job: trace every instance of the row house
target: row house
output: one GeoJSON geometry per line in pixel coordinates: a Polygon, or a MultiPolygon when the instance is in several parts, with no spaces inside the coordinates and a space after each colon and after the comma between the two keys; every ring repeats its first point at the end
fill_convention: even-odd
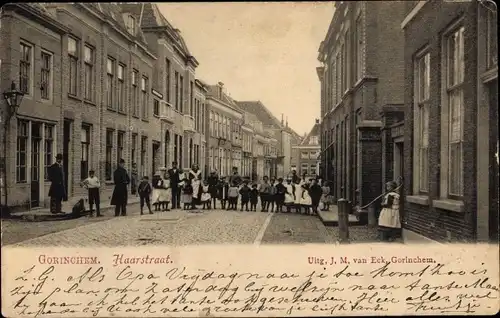
{"type": "Polygon", "coordinates": [[[2,66],[2,87],[4,92],[13,80],[19,84],[19,89],[26,94],[16,117],[9,122],[9,137],[3,149],[7,154],[4,167],[7,192],[3,191],[7,206],[30,208],[47,206],[49,184],[47,177],[47,167],[54,162],[56,153],[63,153],[66,188],[70,199],[85,196],[80,184],[92,168],[104,183],[101,199],[109,200],[113,186],[112,173],[120,159],[125,159],[128,170],[135,162],[139,174],[148,175],[152,173],[153,162],[152,143],[161,137],[152,113],[153,69],[157,58],[150,49],[141,30],[118,5],[102,3],[86,4],[62,4],[13,4],[3,8],[1,57],[4,62],[2,66]]]}
{"type": "Polygon", "coordinates": [[[125,3],[120,5],[124,11],[130,13],[129,19],[137,22],[149,45],[158,58],[153,71],[153,77],[158,99],[154,107],[160,122],[158,126],[160,136],[153,146],[154,153],[158,165],[168,167],[175,161],[181,168],[188,169],[195,163],[203,169],[206,165],[204,158],[206,143],[206,119],[208,115],[205,97],[207,92],[207,87],[200,80],[196,79],[195,72],[199,63],[189,50],[179,30],[173,27],[171,23],[161,14],[157,5],[152,3],[125,3]]]}
{"type": "Polygon", "coordinates": [[[209,85],[206,100],[208,115],[209,113],[208,122],[207,141],[206,150],[208,161],[208,167],[210,171],[218,171],[221,176],[229,176],[232,172],[232,168],[236,166],[241,173],[241,168],[242,148],[243,144],[242,139],[243,113],[237,106],[233,99],[227,94],[223,83],[220,82],[216,85],[209,85]]]}
{"type": "Polygon", "coordinates": [[[498,242],[498,119],[497,8],[493,2],[484,1],[408,1],[406,5],[406,14],[399,27],[405,38],[404,54],[405,70],[405,93],[404,164],[403,237],[407,240],[431,240],[443,242],[498,242]]]}
{"type": "Polygon", "coordinates": [[[252,161],[252,180],[260,182],[264,176],[268,176],[265,171],[265,146],[268,141],[265,135],[265,132],[261,120],[260,122],[254,114],[253,117],[252,125],[254,132],[253,142],[252,161]]]}
{"type": "Polygon", "coordinates": [[[333,181],[333,194],[336,199],[344,198],[363,206],[382,193],[384,181],[393,179],[396,171],[402,171],[400,167],[394,167],[394,162],[402,162],[402,148],[398,160],[394,160],[394,143],[402,143],[402,134],[395,136],[391,135],[393,125],[401,124],[404,117],[403,94],[404,70],[403,56],[404,38],[398,26],[404,15],[404,1],[342,1],[335,3],[335,11],[326,36],[320,45],[318,58],[322,65],[317,71],[321,86],[321,131],[320,135],[322,178],[333,181]]]}
{"type": "Polygon", "coordinates": [[[251,114],[245,111],[243,115],[242,136],[242,156],[241,171],[241,175],[247,178],[252,179],[253,146],[253,141],[255,133],[253,126],[253,119],[251,114]]]}
{"type": "Polygon", "coordinates": [[[316,119],[315,123],[309,133],[304,137],[299,145],[293,147],[294,150],[297,157],[294,161],[298,163],[297,164],[295,170],[297,171],[297,175],[301,176],[305,176],[307,178],[314,178],[319,175],[320,161],[320,155],[321,149],[319,141],[320,131],[321,133],[321,127],[319,119],[316,119]]]}

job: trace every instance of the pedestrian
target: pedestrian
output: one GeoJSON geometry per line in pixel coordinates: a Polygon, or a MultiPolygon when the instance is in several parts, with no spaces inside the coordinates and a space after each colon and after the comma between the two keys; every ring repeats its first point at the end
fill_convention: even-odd
{"type": "Polygon", "coordinates": [[[221,202],[221,207],[223,210],[227,208],[226,207],[228,201],[228,197],[229,183],[228,183],[226,178],[222,177],[220,181],[218,187],[218,196],[221,202]]]}
{"type": "Polygon", "coordinates": [[[329,209],[329,199],[328,197],[330,192],[329,181],[327,181],[321,186],[322,190],[322,194],[321,199],[320,201],[322,205],[320,208],[322,211],[328,211],[329,209]]]}
{"type": "Polygon", "coordinates": [[[276,186],[276,182],[274,178],[272,178],[270,182],[270,189],[268,199],[268,208],[270,205],[271,209],[271,212],[274,212],[275,205],[277,192],[276,186]]]}
{"type": "Polygon", "coordinates": [[[202,192],[202,185],[201,180],[202,176],[202,172],[199,168],[198,164],[194,163],[196,164],[193,164],[189,172],[188,177],[191,182],[191,186],[193,187],[193,191],[192,208],[195,209],[197,204],[198,206],[200,203],[201,196],[202,192]]]}
{"type": "Polygon", "coordinates": [[[242,182],[242,179],[238,172],[238,168],[237,167],[233,167],[232,170],[232,174],[229,179],[229,184],[231,184],[236,183],[239,187],[242,182]]]}
{"type": "Polygon", "coordinates": [[[283,212],[283,207],[285,198],[286,188],[283,183],[283,178],[279,177],[278,180],[277,184],[275,186],[276,193],[275,196],[276,212],[283,212]]]}
{"type": "Polygon", "coordinates": [[[158,171],[153,175],[152,184],[152,189],[153,187],[151,201],[155,211],[157,211],[161,210],[160,202],[160,198],[161,192],[163,189],[163,178],[161,177],[161,173],[162,172],[158,171]]]}
{"type": "Polygon", "coordinates": [[[95,203],[96,209],[96,216],[99,217],[101,216],[100,211],[100,183],[99,178],[95,176],[94,170],[90,170],[89,175],[82,183],[83,187],[88,190],[88,197],[90,213],[89,212],[89,217],[93,217],[93,206],[95,203]]]}
{"type": "Polygon", "coordinates": [[[63,158],[62,154],[56,154],[56,162],[49,167],[48,172],[48,177],[51,182],[50,188],[48,194],[50,198],[50,210],[52,214],[57,214],[64,213],[61,211],[62,205],[62,201],[67,201],[67,196],[65,184],[65,177],[63,169],[63,158]]]}
{"type": "Polygon", "coordinates": [[[254,211],[255,213],[258,200],[259,192],[257,188],[257,184],[253,184],[250,193],[250,210],[254,211]]]}
{"type": "Polygon", "coordinates": [[[209,192],[211,196],[212,204],[212,206],[215,210],[217,205],[216,203],[218,198],[218,187],[219,179],[217,174],[215,171],[211,171],[211,172],[207,180],[209,189],[209,192]]]}
{"type": "Polygon", "coordinates": [[[237,206],[239,193],[239,189],[237,184],[235,180],[232,185],[229,187],[228,192],[228,196],[229,206],[227,210],[237,210],[237,206]]]}
{"type": "Polygon", "coordinates": [[[131,194],[136,196],[137,190],[138,172],[137,165],[134,161],[132,164],[131,175],[131,194]]]}
{"type": "Polygon", "coordinates": [[[193,188],[189,179],[185,179],[181,182],[182,186],[182,194],[181,201],[183,204],[183,209],[186,210],[193,210],[192,202],[193,198],[193,188]]]}
{"type": "Polygon", "coordinates": [[[305,183],[306,182],[302,179],[298,178],[297,180],[296,178],[296,184],[295,182],[294,187],[295,200],[294,202],[296,213],[301,213],[302,211],[301,207],[301,203],[303,191],[303,186],[305,183]]]}
{"type": "Polygon", "coordinates": [[[271,186],[269,182],[269,178],[265,175],[263,178],[263,183],[260,185],[259,190],[260,197],[261,201],[261,212],[268,212],[269,205],[268,203],[270,198],[269,197],[271,190],[271,186]]]}
{"type": "Polygon", "coordinates": [[[310,185],[308,182],[304,182],[301,187],[302,189],[302,193],[300,203],[302,212],[302,208],[305,214],[310,214],[310,209],[312,205],[312,201],[310,196],[309,193],[309,189],[310,185]]]}
{"type": "Polygon", "coordinates": [[[308,190],[309,195],[311,199],[311,202],[312,210],[311,214],[317,214],[318,212],[318,207],[323,194],[323,190],[321,186],[318,184],[318,180],[316,179],[311,179],[311,184],[308,190]]]}
{"type": "Polygon", "coordinates": [[[150,198],[152,192],[152,188],[149,182],[149,180],[148,176],[143,176],[142,180],[139,185],[138,188],[138,194],[140,198],[140,214],[143,215],[143,209],[145,204],[146,204],[149,211],[149,214],[153,214],[151,207],[151,203],[150,198]]]}
{"type": "Polygon", "coordinates": [[[172,196],[172,209],[179,209],[180,207],[180,202],[181,190],[179,186],[179,184],[182,180],[180,176],[183,172],[177,167],[178,163],[174,161],[173,163],[172,161],[172,168],[168,170],[172,196]]]}
{"type": "Polygon", "coordinates": [[[126,216],[126,209],[127,205],[128,195],[127,187],[130,182],[130,178],[125,168],[124,169],[125,163],[124,159],[120,159],[117,169],[114,171],[113,178],[115,187],[114,188],[111,199],[111,205],[115,205],[115,217],[120,216],[126,216]]]}
{"type": "Polygon", "coordinates": [[[250,194],[251,190],[248,186],[248,181],[244,181],[246,182],[243,182],[243,185],[239,191],[239,193],[241,196],[241,210],[242,212],[244,207],[245,209],[245,211],[249,211],[248,202],[249,204],[250,198],[250,194]]]}
{"type": "Polygon", "coordinates": [[[205,180],[203,183],[202,190],[201,198],[200,200],[203,206],[204,211],[206,209],[210,210],[211,208],[211,195],[209,187],[208,181],[205,180]]]}
{"type": "Polygon", "coordinates": [[[286,212],[289,213],[291,212],[291,207],[293,206],[294,202],[294,188],[292,184],[291,183],[291,179],[289,178],[288,177],[286,185],[284,185],[285,189],[284,200],[284,204],[286,207],[286,212]]]}
{"type": "Polygon", "coordinates": [[[388,193],[384,197],[382,203],[382,210],[379,216],[378,222],[379,230],[379,236],[382,241],[393,241],[400,233],[401,227],[399,209],[399,204],[400,196],[397,192],[397,185],[395,181],[391,181],[386,184],[386,189],[388,193]]]}

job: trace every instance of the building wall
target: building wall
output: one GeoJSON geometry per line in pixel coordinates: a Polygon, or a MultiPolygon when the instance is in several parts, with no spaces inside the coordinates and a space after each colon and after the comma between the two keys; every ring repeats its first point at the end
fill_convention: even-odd
{"type": "Polygon", "coordinates": [[[405,229],[412,231],[429,238],[440,241],[466,241],[476,238],[476,212],[477,178],[476,163],[478,154],[477,149],[477,62],[477,2],[458,3],[454,2],[428,2],[405,27],[405,36],[407,40],[405,46],[405,104],[407,110],[405,114],[405,144],[405,167],[413,167],[414,119],[413,107],[414,89],[414,74],[413,69],[415,53],[427,46],[430,53],[430,98],[428,167],[429,189],[428,193],[414,193],[413,184],[418,181],[411,172],[415,169],[406,169],[405,180],[405,229]],[[444,164],[441,159],[441,113],[442,93],[440,89],[443,84],[441,77],[444,66],[441,62],[442,42],[441,34],[461,17],[462,23],[465,28],[465,44],[464,105],[464,137],[463,144],[464,190],[462,198],[451,200],[440,190],[442,177],[440,167],[444,164]],[[449,202],[449,209],[438,208],[438,201],[449,202]]]}

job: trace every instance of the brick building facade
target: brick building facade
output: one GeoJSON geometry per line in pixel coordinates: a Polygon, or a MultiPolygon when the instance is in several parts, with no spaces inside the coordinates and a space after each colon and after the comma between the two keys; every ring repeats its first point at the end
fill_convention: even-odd
{"type": "Polygon", "coordinates": [[[321,170],[323,178],[333,181],[333,194],[336,199],[345,198],[356,204],[363,205],[368,203],[383,191],[382,185],[386,179],[392,179],[395,171],[403,168],[394,168],[394,142],[402,143],[401,136],[393,135],[393,131],[397,133],[396,127],[403,117],[403,95],[404,65],[403,60],[404,38],[399,26],[404,16],[404,2],[398,1],[372,2],[368,1],[336,2],[335,11],[326,36],[319,49],[319,60],[323,65],[316,70],[321,83],[321,170]]]}
{"type": "Polygon", "coordinates": [[[319,119],[317,119],[311,130],[302,140],[299,144],[292,147],[295,152],[296,159],[295,157],[293,161],[296,162],[296,170],[298,175],[301,176],[306,175],[306,178],[313,178],[319,175],[320,161],[320,156],[321,148],[319,140],[321,131],[321,127],[319,119]]]}
{"type": "Polygon", "coordinates": [[[406,238],[430,239],[440,241],[487,241],[498,242],[498,156],[498,135],[497,28],[496,7],[490,7],[488,3],[475,2],[409,1],[406,10],[407,14],[401,25],[405,36],[405,122],[405,141],[404,162],[405,168],[404,229],[403,233],[406,238]]]}

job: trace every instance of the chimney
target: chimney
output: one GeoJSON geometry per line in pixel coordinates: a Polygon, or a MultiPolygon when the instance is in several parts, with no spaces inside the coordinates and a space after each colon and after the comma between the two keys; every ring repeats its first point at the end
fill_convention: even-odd
{"type": "Polygon", "coordinates": [[[281,120],[281,124],[283,127],[284,123],[284,115],[282,112],[281,120]]]}
{"type": "Polygon", "coordinates": [[[222,98],[223,94],[223,89],[224,83],[220,82],[218,82],[218,98],[222,98]]]}
{"type": "Polygon", "coordinates": [[[320,122],[319,118],[318,120],[317,118],[315,121],[316,124],[319,124],[320,122]]]}

